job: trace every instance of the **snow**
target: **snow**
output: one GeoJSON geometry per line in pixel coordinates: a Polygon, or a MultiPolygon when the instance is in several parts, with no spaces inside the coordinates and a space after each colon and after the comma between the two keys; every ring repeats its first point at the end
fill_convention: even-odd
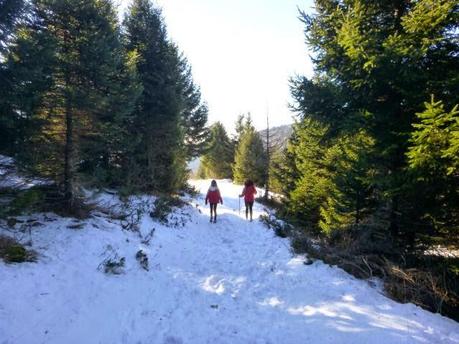
{"type": "MultiPolygon", "coordinates": [[[[318,261],[311,265],[303,265],[305,257],[292,255],[287,239],[278,238],[258,221],[247,222],[239,212],[238,194],[242,188],[225,181],[218,181],[225,205],[219,205],[217,223],[209,223],[208,209],[204,206],[203,196],[211,181],[191,181],[202,192],[197,198],[188,200],[193,204],[177,212],[174,216],[185,216],[188,222],[182,227],[166,227],[152,220],[146,212],[140,220],[140,234],[122,230],[119,221],[101,213],[83,222],[80,229],[67,228],[77,223],[75,219],[61,218],[52,214],[35,214],[34,218],[45,225],[33,228],[32,237],[33,247],[39,254],[38,263],[6,264],[0,261],[0,343],[208,343],[386,343],[459,343],[459,324],[450,319],[431,313],[411,304],[400,304],[385,297],[379,287],[372,287],[368,282],[356,279],[340,269],[318,261]],[[124,273],[117,275],[107,275],[98,267],[104,259],[115,256],[126,258],[124,273]],[[149,271],[142,269],[134,257],[140,248],[149,256],[149,271]],[[154,233],[149,245],[141,241],[154,228],[154,233]]],[[[117,195],[102,194],[96,199],[107,208],[121,208],[117,195]]],[[[130,199],[133,204],[142,205],[147,209],[152,200],[149,196],[130,199]]],[[[254,218],[263,213],[263,207],[256,203],[254,218]]],[[[12,235],[10,231],[0,229],[0,233],[12,235]]]]}
{"type": "Polygon", "coordinates": [[[19,174],[16,168],[14,159],[0,154],[0,188],[14,188],[22,190],[26,190],[38,185],[48,185],[51,183],[49,181],[42,179],[34,178],[30,178],[19,174]]]}

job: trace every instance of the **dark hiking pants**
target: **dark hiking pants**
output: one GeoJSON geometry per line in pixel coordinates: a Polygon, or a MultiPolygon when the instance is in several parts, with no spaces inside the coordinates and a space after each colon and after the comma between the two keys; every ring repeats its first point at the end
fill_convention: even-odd
{"type": "Polygon", "coordinates": [[[246,212],[246,219],[248,219],[248,216],[250,212],[250,220],[252,220],[253,208],[254,201],[245,201],[245,205],[246,209],[245,214],[246,212]]]}
{"type": "Polygon", "coordinates": [[[210,222],[216,222],[217,214],[217,203],[210,203],[210,222]]]}

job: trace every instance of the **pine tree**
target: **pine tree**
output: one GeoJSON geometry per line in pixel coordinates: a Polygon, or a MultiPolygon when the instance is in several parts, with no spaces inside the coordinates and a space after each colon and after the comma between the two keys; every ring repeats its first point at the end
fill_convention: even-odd
{"type": "Polygon", "coordinates": [[[264,198],[268,200],[270,191],[280,192],[281,188],[279,181],[280,180],[276,180],[275,165],[278,166],[280,161],[283,157],[283,151],[285,143],[285,137],[281,136],[276,136],[271,130],[269,122],[269,113],[267,113],[266,121],[267,125],[265,130],[260,133],[262,137],[264,144],[266,155],[266,177],[264,198]]]}
{"type": "Polygon", "coordinates": [[[205,154],[202,156],[201,161],[200,170],[198,174],[201,178],[210,178],[215,179],[232,178],[232,172],[233,152],[232,145],[224,127],[220,122],[217,122],[210,127],[210,138],[206,148],[205,154]]]}
{"type": "Polygon", "coordinates": [[[201,153],[207,137],[207,106],[202,102],[199,89],[193,82],[189,65],[176,46],[169,41],[161,11],[153,6],[149,0],[134,0],[124,21],[127,48],[138,55],[137,68],[144,91],[137,104],[130,132],[136,144],[131,153],[129,183],[144,190],[169,192],[176,191],[186,183],[187,175],[186,163],[201,153]]]}
{"type": "Polygon", "coordinates": [[[128,65],[127,57],[121,45],[116,13],[108,0],[59,1],[35,0],[33,3],[34,21],[23,27],[15,46],[8,58],[8,62],[14,75],[17,98],[16,111],[25,122],[25,134],[18,143],[21,147],[21,152],[18,156],[19,160],[37,172],[53,179],[62,187],[64,202],[69,208],[73,208],[78,186],[79,173],[84,173],[87,165],[101,165],[108,170],[115,167],[114,154],[118,154],[118,147],[113,146],[110,138],[122,136],[117,131],[132,108],[132,98],[135,102],[137,89],[135,83],[123,84],[126,80],[134,81],[128,75],[132,70],[128,65]],[[21,101],[25,95],[24,91],[31,92],[31,98],[25,102],[21,101]]]}
{"type": "Polygon", "coordinates": [[[0,57],[4,56],[8,48],[8,44],[15,32],[15,28],[19,19],[21,18],[25,10],[24,0],[0,0],[0,57]]]}
{"type": "Polygon", "coordinates": [[[288,153],[287,148],[284,148],[277,151],[272,154],[271,163],[271,168],[269,176],[270,190],[278,194],[288,194],[288,189],[285,185],[287,184],[285,180],[287,175],[289,175],[289,171],[288,168],[292,166],[292,161],[287,159],[288,153]]]}
{"type": "Polygon", "coordinates": [[[449,232],[455,236],[459,231],[459,113],[457,104],[450,112],[446,111],[442,102],[432,99],[430,103],[425,102],[425,110],[416,114],[421,122],[413,124],[415,131],[411,134],[410,146],[407,154],[410,170],[416,182],[417,187],[418,205],[423,213],[422,218],[430,220],[430,226],[434,227],[437,232],[449,232]]]}
{"type": "Polygon", "coordinates": [[[457,105],[449,112],[445,111],[443,102],[433,100],[429,103],[425,103],[425,111],[416,114],[421,122],[413,124],[415,130],[412,134],[410,149],[407,154],[409,161],[411,167],[424,169],[430,171],[432,177],[438,176],[455,175],[459,175],[459,110],[457,105]]]}
{"type": "Polygon", "coordinates": [[[25,10],[24,1],[20,0],[0,0],[0,152],[8,154],[12,154],[14,140],[17,133],[15,133],[16,129],[15,123],[12,119],[12,84],[13,83],[12,76],[8,68],[5,60],[9,50],[10,42],[14,39],[18,23],[24,15],[25,10]]]}
{"type": "Polygon", "coordinates": [[[260,134],[256,131],[251,122],[250,116],[246,119],[236,150],[233,168],[233,178],[236,183],[242,183],[246,180],[249,179],[260,185],[264,185],[267,177],[266,164],[266,154],[260,134]]]}
{"type": "Polygon", "coordinates": [[[372,193],[372,185],[368,183],[371,170],[370,162],[367,160],[372,151],[374,142],[363,130],[357,134],[340,137],[333,145],[327,148],[323,157],[322,162],[325,169],[325,173],[329,176],[326,194],[326,199],[321,205],[320,209],[321,219],[319,222],[319,226],[324,233],[331,234],[333,230],[348,229],[359,226],[368,215],[373,211],[373,203],[371,199],[372,193]]]}
{"type": "Polygon", "coordinates": [[[322,160],[328,148],[321,140],[326,132],[326,127],[319,123],[313,120],[308,119],[294,125],[294,132],[288,144],[282,160],[276,166],[276,178],[281,181],[282,189],[282,193],[287,196],[286,205],[286,212],[297,221],[305,225],[311,230],[320,230],[319,223],[321,218],[320,209],[326,200],[330,186],[329,174],[326,170],[322,160]]]}
{"type": "Polygon", "coordinates": [[[265,187],[265,191],[264,198],[268,200],[270,189],[270,173],[272,158],[272,153],[273,149],[272,142],[272,138],[270,132],[269,120],[269,116],[267,113],[267,123],[265,139],[266,165],[266,170],[265,187]]]}
{"type": "Polygon", "coordinates": [[[238,116],[235,125],[235,130],[236,134],[234,140],[236,143],[237,144],[244,130],[245,126],[244,121],[245,123],[245,119],[250,120],[250,113],[249,113],[246,115],[242,114],[238,116]]]}
{"type": "Polygon", "coordinates": [[[143,92],[137,104],[134,120],[130,129],[132,136],[137,139],[137,144],[132,153],[130,183],[145,190],[151,190],[170,191],[175,190],[180,182],[178,174],[184,174],[180,171],[182,158],[180,149],[184,134],[180,131],[180,108],[177,85],[175,77],[179,62],[175,60],[175,47],[171,46],[167,39],[166,28],[160,10],[153,7],[149,0],[134,0],[124,21],[126,32],[127,49],[138,54],[137,68],[143,87],[143,92]]]}
{"type": "Polygon", "coordinates": [[[181,116],[182,120],[181,126],[184,128],[184,135],[186,152],[188,161],[200,156],[204,152],[209,136],[209,129],[207,128],[208,112],[208,108],[206,103],[202,102],[200,88],[194,83],[190,67],[185,57],[180,56],[179,73],[181,76],[181,81],[177,84],[181,90],[182,108],[183,108],[181,116]]]}
{"type": "MultiPolygon", "coordinates": [[[[297,165],[300,180],[305,176],[305,183],[298,181],[298,186],[305,185],[313,190],[315,185],[325,185],[330,195],[327,200],[320,197],[315,201],[300,196],[308,191],[303,187],[289,197],[289,204],[313,223],[328,231],[351,227],[365,218],[380,219],[380,223],[387,223],[386,232],[398,237],[405,232],[424,232],[429,227],[425,220],[425,211],[414,206],[418,201],[419,185],[407,171],[407,153],[416,112],[422,111],[422,103],[433,94],[445,94],[444,104],[451,107],[459,102],[457,83],[459,46],[453,37],[458,21],[457,4],[452,0],[441,1],[423,0],[413,3],[398,1],[363,2],[357,1],[346,3],[329,0],[316,0],[316,14],[310,15],[302,14],[307,43],[315,52],[316,75],[311,79],[297,77],[292,83],[292,93],[295,100],[294,109],[299,113],[299,121],[307,124],[318,123],[324,130],[316,142],[321,148],[321,156],[311,158],[322,173],[313,175],[303,163],[297,165]],[[322,209],[319,218],[316,212],[304,211],[300,209],[322,209]],[[353,139],[362,143],[363,150],[354,146],[353,139]],[[334,161],[330,165],[324,158],[333,156],[334,161]]],[[[308,136],[300,135],[295,145],[301,148],[303,140],[308,146],[308,136]]],[[[301,149],[292,150],[296,161],[302,162],[301,149]]]]}

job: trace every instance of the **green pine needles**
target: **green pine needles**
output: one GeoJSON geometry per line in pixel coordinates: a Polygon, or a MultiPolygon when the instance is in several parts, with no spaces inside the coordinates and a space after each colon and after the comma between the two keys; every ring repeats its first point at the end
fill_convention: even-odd
{"type": "Polygon", "coordinates": [[[307,44],[314,53],[315,74],[313,78],[298,77],[292,80],[293,109],[299,114],[295,131],[282,158],[276,158],[274,175],[277,181],[284,181],[280,188],[286,197],[285,211],[308,228],[331,235],[336,231],[356,230],[369,231],[377,227],[402,245],[412,246],[434,235],[446,237],[459,232],[458,133],[458,103],[459,47],[456,36],[459,19],[457,2],[452,0],[435,1],[423,0],[414,2],[394,1],[367,2],[363,1],[339,2],[331,0],[316,0],[316,14],[302,14],[307,44]],[[434,94],[439,100],[425,103],[434,94]]]}
{"type": "Polygon", "coordinates": [[[0,71],[3,81],[0,86],[0,152],[15,157],[23,168],[53,180],[68,207],[73,207],[83,185],[107,186],[121,188],[129,192],[175,192],[184,186],[188,177],[187,162],[201,154],[208,137],[206,104],[202,100],[199,88],[193,81],[190,66],[178,47],[169,39],[161,11],[148,0],[134,0],[128,10],[123,25],[119,23],[117,13],[111,0],[32,0],[24,6],[18,1],[16,6],[5,3],[9,10],[5,14],[5,32],[9,35],[0,37],[0,71]]]}
{"type": "Polygon", "coordinates": [[[237,183],[244,183],[245,180],[250,179],[256,184],[261,186],[266,183],[268,165],[266,153],[260,134],[256,131],[251,122],[250,116],[247,116],[245,123],[241,129],[239,139],[236,147],[233,168],[233,180],[237,183]]]}

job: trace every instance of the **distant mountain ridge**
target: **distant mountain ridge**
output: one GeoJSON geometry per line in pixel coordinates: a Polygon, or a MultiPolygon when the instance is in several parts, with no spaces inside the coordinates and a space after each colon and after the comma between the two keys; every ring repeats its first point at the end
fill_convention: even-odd
{"type": "MultiPolygon", "coordinates": [[[[285,125],[274,127],[269,129],[270,135],[270,145],[276,149],[282,149],[286,147],[287,143],[293,132],[293,127],[290,123],[289,125],[285,125]]],[[[264,144],[266,147],[266,129],[259,131],[264,144]]]]}

